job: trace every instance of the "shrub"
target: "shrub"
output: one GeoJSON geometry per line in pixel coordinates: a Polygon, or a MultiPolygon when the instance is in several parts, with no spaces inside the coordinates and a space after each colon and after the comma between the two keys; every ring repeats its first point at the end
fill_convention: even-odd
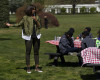
{"type": "Polygon", "coordinates": [[[32,4],[35,5],[37,9],[37,14],[38,14],[43,11],[44,6],[37,2],[37,3],[32,4]]]}
{"type": "MultiPolygon", "coordinates": [[[[73,13],[73,8],[71,8],[71,13],[73,13]]],[[[75,14],[77,10],[75,7],[75,14]]]]}
{"type": "Polygon", "coordinates": [[[52,26],[54,26],[58,27],[59,25],[59,23],[57,19],[53,14],[44,12],[41,12],[39,15],[41,19],[42,26],[44,26],[44,16],[47,16],[47,18],[49,22],[48,24],[52,26]]]}
{"type": "Polygon", "coordinates": [[[51,13],[55,14],[55,9],[52,9],[51,13]]]}
{"type": "Polygon", "coordinates": [[[61,14],[66,14],[66,8],[61,8],[61,14]]]}
{"type": "Polygon", "coordinates": [[[96,8],[95,7],[91,7],[90,9],[90,13],[96,13],[96,8]]]}
{"type": "MultiPolygon", "coordinates": [[[[16,11],[16,15],[17,19],[16,22],[20,22],[20,21],[25,14],[25,10],[27,6],[28,5],[23,5],[25,6],[19,7],[16,11]]],[[[38,14],[43,10],[43,6],[39,3],[35,3],[32,5],[35,5],[37,9],[37,14],[38,14]]]]}
{"type": "Polygon", "coordinates": [[[19,7],[16,11],[16,19],[17,17],[16,22],[20,22],[22,18],[25,14],[26,5],[25,5],[21,7],[19,7]]]}
{"type": "MultiPolygon", "coordinates": [[[[44,16],[48,16],[47,17],[49,21],[49,25],[58,26],[59,26],[59,23],[57,19],[53,14],[49,13],[47,13],[43,12],[43,6],[41,4],[37,3],[33,4],[36,6],[37,10],[37,14],[40,16],[42,25],[44,25],[44,16]]],[[[23,6],[19,8],[18,8],[16,12],[17,22],[19,22],[25,14],[25,10],[27,6],[25,6],[27,5],[23,6]]]]}
{"type": "Polygon", "coordinates": [[[86,7],[82,7],[81,9],[80,7],[80,13],[85,13],[86,11],[86,7]]]}
{"type": "Polygon", "coordinates": [[[8,26],[5,25],[6,22],[9,22],[9,5],[8,0],[0,0],[0,27],[4,28],[8,26]]]}

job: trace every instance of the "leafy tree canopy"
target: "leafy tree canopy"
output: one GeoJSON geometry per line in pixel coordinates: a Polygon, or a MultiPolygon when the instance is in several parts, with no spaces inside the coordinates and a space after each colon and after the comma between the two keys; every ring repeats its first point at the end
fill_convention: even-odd
{"type": "Polygon", "coordinates": [[[91,4],[95,3],[95,0],[53,0],[53,3],[52,1],[46,0],[46,2],[50,4],[50,3],[53,4],[51,3],[58,4],[72,4],[74,2],[81,4],[91,4]]]}

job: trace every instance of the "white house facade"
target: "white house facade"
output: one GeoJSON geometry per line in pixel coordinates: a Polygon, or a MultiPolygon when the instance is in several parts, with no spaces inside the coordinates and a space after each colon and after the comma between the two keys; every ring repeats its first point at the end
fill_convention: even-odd
{"type": "MultiPolygon", "coordinates": [[[[55,14],[60,13],[61,12],[61,8],[65,8],[66,9],[66,13],[71,13],[72,5],[46,5],[44,10],[46,11],[44,12],[52,12],[52,10],[55,10],[55,14]]],[[[77,4],[76,7],[76,12],[79,13],[80,13],[80,9],[83,7],[87,8],[86,9],[86,12],[89,12],[91,7],[95,7],[97,12],[100,12],[100,4],[77,4]]]]}

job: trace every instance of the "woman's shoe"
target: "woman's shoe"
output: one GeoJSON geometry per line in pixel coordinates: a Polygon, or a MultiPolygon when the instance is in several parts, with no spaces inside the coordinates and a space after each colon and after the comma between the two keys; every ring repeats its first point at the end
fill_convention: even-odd
{"type": "Polygon", "coordinates": [[[30,67],[27,67],[27,73],[31,74],[29,73],[31,73],[30,67]]]}
{"type": "Polygon", "coordinates": [[[28,71],[26,72],[30,74],[31,72],[32,71],[28,71]]]}
{"type": "Polygon", "coordinates": [[[40,72],[44,72],[38,68],[36,68],[35,71],[40,72]]]}

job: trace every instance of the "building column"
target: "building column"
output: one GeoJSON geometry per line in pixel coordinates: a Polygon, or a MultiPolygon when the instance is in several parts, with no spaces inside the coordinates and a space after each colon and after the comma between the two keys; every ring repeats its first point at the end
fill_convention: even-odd
{"type": "Polygon", "coordinates": [[[66,9],[66,13],[68,13],[69,12],[67,7],[66,9]]]}
{"type": "Polygon", "coordinates": [[[9,14],[12,14],[10,10],[9,14]]]}
{"type": "Polygon", "coordinates": [[[55,9],[55,14],[57,14],[57,9],[55,9]]]}
{"type": "Polygon", "coordinates": [[[50,7],[49,12],[51,12],[52,11],[50,7]]]}
{"type": "Polygon", "coordinates": [[[90,12],[90,6],[89,8],[89,14],[90,12]]]}
{"type": "Polygon", "coordinates": [[[58,13],[61,13],[61,11],[62,10],[58,9],[58,13]]]}
{"type": "Polygon", "coordinates": [[[80,8],[78,8],[78,13],[80,13],[80,8]]]}

